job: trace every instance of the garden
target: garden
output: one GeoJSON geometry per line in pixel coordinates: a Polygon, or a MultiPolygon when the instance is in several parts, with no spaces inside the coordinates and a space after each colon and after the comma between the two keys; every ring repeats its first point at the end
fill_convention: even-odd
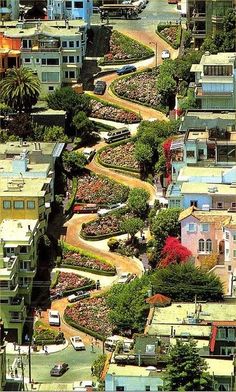
{"type": "Polygon", "coordinates": [[[107,238],[111,236],[118,235],[125,233],[125,232],[122,228],[123,221],[128,219],[132,217],[133,215],[127,212],[125,213],[124,208],[119,211],[113,212],[112,214],[106,215],[93,221],[87,223],[82,226],[81,235],[83,238],[90,239],[95,239],[95,240],[107,238]]]}
{"type": "Polygon", "coordinates": [[[101,119],[114,121],[129,124],[136,123],[140,122],[141,118],[135,113],[131,111],[126,110],[118,106],[112,105],[103,100],[99,99],[92,98],[90,101],[90,117],[101,119]]]}
{"type": "Polygon", "coordinates": [[[64,334],[61,332],[57,330],[49,328],[47,324],[45,324],[41,321],[36,321],[35,325],[34,323],[34,328],[33,341],[35,345],[40,345],[44,344],[45,345],[56,344],[60,344],[64,343],[64,334]]]}
{"type": "Polygon", "coordinates": [[[129,189],[128,187],[120,184],[108,178],[103,176],[99,176],[92,174],[87,174],[78,179],[78,185],[76,197],[76,202],[89,203],[93,203],[101,205],[107,205],[117,203],[121,203],[126,201],[128,197],[129,189]]]}
{"type": "Polygon", "coordinates": [[[108,319],[108,308],[104,297],[96,297],[83,300],[79,301],[76,305],[66,307],[64,314],[64,317],[67,323],[81,330],[101,339],[112,334],[112,325],[108,319]]]}
{"type": "Polygon", "coordinates": [[[50,291],[50,295],[52,296],[58,294],[66,295],[75,291],[79,289],[87,289],[92,288],[95,286],[95,282],[85,277],[79,276],[78,274],[72,273],[62,272],[57,271],[55,275],[54,279],[51,285],[50,291]]]}
{"type": "Polygon", "coordinates": [[[110,264],[106,261],[100,258],[98,258],[78,248],[69,245],[64,243],[63,246],[63,255],[60,264],[63,267],[69,267],[78,269],[83,270],[97,274],[112,275],[116,275],[116,268],[110,264]]]}
{"type": "Polygon", "coordinates": [[[121,33],[116,30],[113,30],[110,39],[109,45],[110,49],[108,55],[107,53],[101,61],[100,60],[100,65],[109,64],[116,64],[123,63],[127,61],[136,61],[145,59],[153,56],[154,54],[153,50],[137,41],[121,33]]]}
{"type": "Polygon", "coordinates": [[[107,147],[101,150],[99,154],[99,159],[101,164],[109,166],[130,169],[133,171],[139,171],[139,164],[135,158],[134,152],[135,146],[134,142],[126,142],[126,140],[124,144],[123,142],[116,146],[112,147],[107,147]]]}
{"type": "Polygon", "coordinates": [[[137,102],[144,105],[159,109],[160,100],[158,96],[157,86],[156,85],[159,70],[147,70],[149,71],[144,71],[131,75],[125,76],[116,80],[112,83],[111,87],[114,93],[119,96],[126,99],[137,102]]]}
{"type": "Polygon", "coordinates": [[[161,36],[161,38],[162,38],[174,48],[176,49],[179,48],[181,41],[181,39],[182,29],[180,24],[174,25],[167,25],[159,24],[157,27],[157,34],[161,36]]]}

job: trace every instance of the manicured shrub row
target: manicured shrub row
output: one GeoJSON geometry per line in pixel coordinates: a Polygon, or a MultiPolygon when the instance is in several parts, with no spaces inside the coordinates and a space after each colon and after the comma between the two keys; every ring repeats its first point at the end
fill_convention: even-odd
{"type": "Polygon", "coordinates": [[[165,25],[159,24],[157,27],[156,33],[163,39],[171,46],[175,49],[179,48],[181,43],[182,31],[181,25],[165,25]]]}
{"type": "Polygon", "coordinates": [[[77,182],[78,182],[76,177],[74,177],[72,181],[72,191],[71,196],[66,205],[65,210],[65,215],[68,215],[71,211],[72,207],[74,203],[75,198],[77,189],[77,182]]]}
{"type": "Polygon", "coordinates": [[[62,263],[61,266],[63,268],[68,268],[72,269],[79,270],[95,274],[96,275],[111,276],[115,276],[116,274],[116,270],[112,271],[108,271],[100,270],[91,269],[84,267],[74,266],[76,265],[62,263]]]}
{"type": "Polygon", "coordinates": [[[55,279],[54,279],[50,289],[50,295],[61,294],[59,295],[65,296],[71,294],[76,291],[81,290],[86,291],[84,290],[89,290],[95,287],[95,281],[93,281],[85,277],[83,277],[77,274],[58,271],[57,270],[55,279]]]}
{"type": "Polygon", "coordinates": [[[96,118],[115,121],[130,124],[135,123],[139,123],[142,119],[140,115],[138,115],[134,112],[124,108],[118,105],[112,104],[106,101],[99,98],[93,96],[93,97],[90,101],[91,111],[90,116],[94,118],[96,118]]]}
{"type": "Polygon", "coordinates": [[[63,333],[56,330],[54,330],[50,328],[45,324],[40,321],[37,321],[34,326],[34,333],[33,338],[34,342],[36,345],[40,345],[44,344],[45,345],[56,344],[60,344],[64,343],[64,337],[63,333]]]}
{"type": "Polygon", "coordinates": [[[126,233],[123,232],[121,231],[116,232],[112,232],[108,234],[102,235],[96,235],[92,236],[86,235],[81,229],[80,235],[84,240],[93,241],[97,241],[106,239],[111,237],[112,236],[118,236],[126,233]]]}
{"type": "Polygon", "coordinates": [[[100,334],[93,331],[92,330],[82,326],[75,322],[69,317],[64,313],[64,321],[69,325],[74,328],[83,332],[100,340],[105,340],[106,338],[106,337],[100,334]]]}
{"type": "Polygon", "coordinates": [[[115,146],[111,145],[108,147],[103,148],[97,153],[98,162],[104,166],[113,168],[122,169],[139,173],[139,166],[138,162],[134,159],[134,142],[125,140],[125,143],[121,143],[115,146]],[[133,166],[129,166],[130,163],[133,166]],[[127,162],[128,159],[128,164],[127,162]]]}

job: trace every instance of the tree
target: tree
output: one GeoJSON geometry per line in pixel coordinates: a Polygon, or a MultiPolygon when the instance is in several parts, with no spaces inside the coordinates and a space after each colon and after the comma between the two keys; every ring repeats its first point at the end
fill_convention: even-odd
{"type": "Polygon", "coordinates": [[[167,372],[168,390],[181,391],[210,391],[214,390],[213,383],[213,379],[210,374],[206,372],[207,368],[207,364],[203,358],[201,358],[196,347],[196,342],[192,339],[187,342],[177,339],[175,346],[172,346],[168,357],[167,372]]]}
{"type": "Polygon", "coordinates": [[[2,100],[9,106],[20,113],[22,113],[23,110],[28,113],[31,111],[32,106],[36,103],[40,93],[40,82],[37,76],[33,73],[32,69],[22,67],[18,68],[14,68],[7,70],[5,78],[0,81],[0,95],[2,100]]]}
{"type": "Polygon", "coordinates": [[[131,282],[127,284],[123,285],[118,284],[113,286],[112,287],[107,294],[106,299],[107,304],[109,308],[109,312],[108,316],[110,320],[115,327],[116,331],[124,333],[132,332],[139,332],[143,331],[146,321],[147,316],[149,309],[149,305],[145,301],[148,295],[148,290],[150,287],[148,276],[144,275],[143,277],[139,279],[137,278],[131,282]]]}
{"type": "Polygon", "coordinates": [[[79,111],[73,118],[72,122],[76,130],[76,136],[80,136],[82,138],[86,138],[86,142],[90,136],[91,138],[91,135],[94,130],[94,125],[92,121],[88,118],[85,112],[81,111],[79,111]]]}
{"type": "Polygon", "coordinates": [[[181,243],[177,238],[173,237],[167,237],[166,241],[161,254],[161,260],[159,264],[159,267],[165,267],[173,263],[177,263],[179,264],[187,261],[191,255],[191,251],[181,244],[181,243]]]}
{"type": "Polygon", "coordinates": [[[64,130],[62,127],[58,126],[53,126],[49,127],[45,127],[44,133],[43,136],[43,141],[46,142],[51,142],[55,141],[60,142],[68,142],[68,138],[66,134],[65,136],[64,130]]]}
{"type": "Polygon", "coordinates": [[[147,208],[147,204],[149,196],[148,192],[145,190],[141,188],[135,188],[130,190],[128,198],[127,203],[128,208],[134,213],[139,216],[143,216],[146,214],[147,208]]]}
{"type": "Polygon", "coordinates": [[[149,167],[152,161],[153,152],[151,147],[150,146],[150,145],[139,142],[138,141],[135,145],[134,155],[139,164],[141,173],[144,173],[144,175],[147,171],[148,165],[149,167]]]}
{"type": "Polygon", "coordinates": [[[135,235],[138,231],[142,230],[144,226],[144,222],[139,218],[128,218],[130,219],[125,219],[121,224],[121,230],[127,233],[131,236],[131,242],[133,243],[135,235]]]}
{"type": "Polygon", "coordinates": [[[69,87],[64,87],[59,89],[55,90],[55,92],[51,93],[47,96],[47,100],[49,108],[56,110],[64,110],[67,112],[67,116],[69,116],[69,121],[72,121],[72,117],[79,111],[83,111],[88,114],[89,108],[90,98],[83,94],[79,94],[69,87]]]}
{"type": "Polygon", "coordinates": [[[101,375],[103,371],[107,357],[105,354],[100,354],[97,359],[93,362],[93,373],[97,378],[99,380],[101,379],[101,375]]]}
{"type": "Polygon", "coordinates": [[[85,154],[74,152],[75,151],[69,152],[65,151],[62,156],[63,165],[65,170],[69,172],[71,172],[72,175],[76,175],[77,174],[83,169],[87,162],[86,157],[83,155],[85,154]]]}
{"type": "Polygon", "coordinates": [[[172,76],[168,75],[159,75],[157,82],[157,88],[158,92],[161,96],[161,101],[162,99],[163,104],[169,104],[173,97],[176,92],[177,85],[176,82],[172,76]]]}
{"type": "Polygon", "coordinates": [[[156,240],[155,254],[155,258],[156,262],[158,261],[166,239],[168,236],[177,237],[180,233],[180,225],[178,219],[181,209],[177,208],[173,208],[165,210],[161,210],[157,216],[152,220],[151,225],[151,232],[153,233],[156,240]]]}
{"type": "Polygon", "coordinates": [[[32,135],[33,135],[33,126],[31,118],[29,114],[23,113],[19,113],[14,117],[10,123],[9,128],[9,134],[16,136],[20,138],[26,138],[32,135]]]}
{"type": "Polygon", "coordinates": [[[169,296],[174,301],[182,301],[187,302],[194,301],[196,294],[198,300],[219,301],[223,299],[223,288],[222,283],[218,277],[213,273],[206,272],[200,268],[195,267],[193,263],[189,262],[182,264],[171,264],[165,268],[158,268],[149,277],[153,287],[154,292],[169,296]]]}

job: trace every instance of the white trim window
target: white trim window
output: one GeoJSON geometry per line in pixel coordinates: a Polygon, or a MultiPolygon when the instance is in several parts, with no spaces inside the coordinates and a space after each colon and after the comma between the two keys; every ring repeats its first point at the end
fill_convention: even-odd
{"type": "Polygon", "coordinates": [[[209,230],[209,224],[205,223],[202,223],[201,226],[201,231],[204,232],[208,232],[209,230]]]}
{"type": "Polygon", "coordinates": [[[187,227],[187,231],[190,232],[196,232],[197,231],[196,228],[196,224],[194,223],[189,223],[187,227]]]}
{"type": "Polygon", "coordinates": [[[211,239],[207,239],[206,242],[206,252],[211,253],[212,251],[212,240],[211,239]]]}
{"type": "Polygon", "coordinates": [[[204,252],[205,250],[205,243],[204,239],[199,239],[198,244],[198,251],[200,252],[204,252]]]}

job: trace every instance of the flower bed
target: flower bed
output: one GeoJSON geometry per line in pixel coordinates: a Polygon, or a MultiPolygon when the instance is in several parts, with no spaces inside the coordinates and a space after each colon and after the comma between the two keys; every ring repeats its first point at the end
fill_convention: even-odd
{"type": "Polygon", "coordinates": [[[93,175],[86,175],[81,178],[79,178],[76,199],[77,202],[92,203],[103,205],[108,205],[114,203],[124,202],[127,200],[129,189],[125,186],[117,183],[105,177],[93,175]]]}
{"type": "Polygon", "coordinates": [[[111,166],[115,166],[123,168],[128,168],[135,169],[139,170],[139,165],[134,156],[134,152],[135,144],[132,142],[127,142],[129,143],[118,145],[120,146],[112,147],[108,147],[102,151],[99,155],[99,158],[101,162],[101,164],[106,164],[111,166]]]}
{"type": "Polygon", "coordinates": [[[141,118],[135,113],[109,104],[104,101],[96,99],[91,99],[90,102],[90,116],[94,118],[96,118],[115,121],[124,123],[129,124],[140,122],[141,118]]]}
{"type": "Polygon", "coordinates": [[[85,329],[89,332],[89,330],[103,337],[108,336],[112,334],[112,325],[108,319],[108,312],[109,310],[106,304],[104,297],[97,297],[79,301],[76,305],[74,305],[66,308],[64,314],[66,322],[71,322],[79,328],[81,327],[85,329]]]}
{"type": "Polygon", "coordinates": [[[54,287],[51,287],[50,291],[50,295],[53,295],[61,293],[67,293],[71,291],[83,288],[87,286],[91,285],[92,281],[86,277],[82,277],[77,274],[71,273],[59,272],[57,280],[55,283],[54,287]]]}
{"type": "Polygon", "coordinates": [[[159,24],[157,28],[157,33],[167,42],[176,49],[180,46],[181,41],[181,37],[182,31],[181,25],[163,25],[159,24]]]}
{"type": "Polygon", "coordinates": [[[33,340],[36,345],[46,344],[50,345],[51,344],[60,344],[64,342],[64,335],[63,333],[56,330],[50,328],[45,324],[40,321],[37,321],[34,326],[34,329],[33,340]]]}
{"type": "Polygon", "coordinates": [[[117,80],[112,83],[112,89],[115,94],[123,98],[143,104],[155,108],[159,108],[160,99],[158,97],[158,93],[157,89],[156,84],[158,73],[158,71],[145,71],[133,75],[125,76],[117,80]]]}
{"type": "Polygon", "coordinates": [[[101,274],[103,273],[111,275],[116,275],[116,268],[104,260],[96,258],[92,256],[83,254],[81,250],[79,248],[68,246],[70,245],[64,244],[63,253],[63,257],[61,262],[63,266],[64,264],[68,266],[74,267],[85,270],[95,273],[101,272],[101,274]]]}
{"type": "Polygon", "coordinates": [[[122,62],[125,60],[132,61],[136,60],[140,60],[148,58],[154,55],[153,50],[137,41],[113,29],[110,39],[110,49],[109,53],[105,55],[102,61],[103,64],[116,64],[122,62]]]}

